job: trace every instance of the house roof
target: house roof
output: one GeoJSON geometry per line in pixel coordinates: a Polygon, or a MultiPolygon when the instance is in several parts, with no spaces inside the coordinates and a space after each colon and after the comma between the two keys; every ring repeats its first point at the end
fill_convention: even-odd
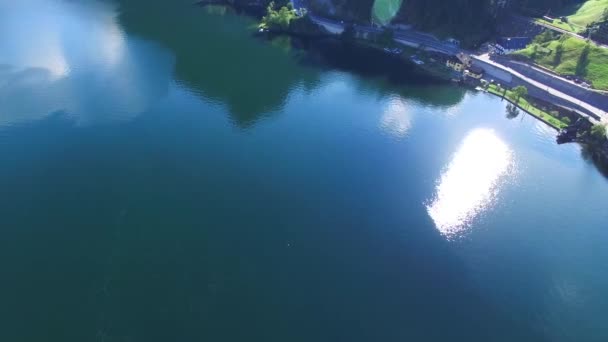
{"type": "Polygon", "coordinates": [[[498,39],[497,44],[501,46],[503,49],[510,50],[518,50],[523,49],[533,40],[529,37],[505,37],[498,39]]]}
{"type": "Polygon", "coordinates": [[[459,64],[463,64],[463,62],[458,58],[454,56],[449,56],[447,60],[450,62],[459,64]]]}
{"type": "Polygon", "coordinates": [[[485,71],[481,68],[477,66],[472,66],[468,68],[469,71],[476,74],[483,74],[484,72],[485,71]]]}

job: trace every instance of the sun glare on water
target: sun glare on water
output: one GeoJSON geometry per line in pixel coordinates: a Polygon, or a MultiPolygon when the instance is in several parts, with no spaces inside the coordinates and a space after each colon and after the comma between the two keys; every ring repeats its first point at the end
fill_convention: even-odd
{"type": "Polygon", "coordinates": [[[427,209],[437,228],[445,237],[452,238],[461,234],[469,227],[473,219],[486,210],[493,204],[505,177],[512,173],[514,161],[513,153],[509,146],[499,138],[492,129],[475,129],[468,134],[437,182],[436,192],[435,196],[427,209]]]}

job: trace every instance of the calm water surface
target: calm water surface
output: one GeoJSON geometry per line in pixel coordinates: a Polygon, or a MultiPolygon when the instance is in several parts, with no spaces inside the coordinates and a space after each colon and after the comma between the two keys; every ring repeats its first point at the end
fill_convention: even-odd
{"type": "Polygon", "coordinates": [[[345,66],[335,52],[296,51],[285,37],[266,43],[251,37],[252,21],[223,9],[206,9],[190,5],[193,1],[131,0],[120,1],[0,0],[0,270],[0,341],[456,341],[608,341],[608,317],[608,181],[583,156],[577,145],[556,146],[553,132],[529,117],[506,119],[504,102],[490,96],[420,81],[418,75],[394,84],[388,77],[351,73],[354,64],[372,66],[375,60],[354,54],[345,66]]]}

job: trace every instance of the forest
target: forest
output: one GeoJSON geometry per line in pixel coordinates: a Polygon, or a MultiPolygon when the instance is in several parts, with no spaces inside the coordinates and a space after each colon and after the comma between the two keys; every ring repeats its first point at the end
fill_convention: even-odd
{"type": "MultiPolygon", "coordinates": [[[[431,0],[403,0],[393,22],[410,24],[420,29],[443,35],[449,34],[462,39],[480,40],[491,34],[497,20],[508,10],[528,15],[543,15],[569,5],[584,2],[579,0],[431,0]]],[[[309,0],[309,6],[316,13],[337,19],[363,23],[369,23],[372,17],[372,9],[376,0],[309,0]]]]}

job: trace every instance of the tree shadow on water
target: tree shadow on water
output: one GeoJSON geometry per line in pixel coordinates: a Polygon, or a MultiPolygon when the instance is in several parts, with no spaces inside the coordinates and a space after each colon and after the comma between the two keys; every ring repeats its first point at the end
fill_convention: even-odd
{"type": "Polygon", "coordinates": [[[511,120],[516,118],[519,116],[520,112],[520,110],[514,105],[510,103],[508,103],[506,107],[506,118],[511,120]]]}
{"type": "Polygon", "coordinates": [[[300,59],[300,64],[327,71],[339,71],[361,76],[366,80],[361,85],[367,84],[377,92],[383,92],[398,93],[404,97],[414,99],[426,105],[443,108],[448,108],[458,104],[463,100],[466,91],[461,88],[455,87],[442,80],[429,76],[428,72],[423,70],[416,66],[407,62],[401,57],[388,54],[383,51],[374,48],[357,45],[334,38],[327,38],[321,39],[316,38],[312,39],[295,39],[296,46],[305,52],[300,59]]]}
{"type": "Polygon", "coordinates": [[[270,44],[251,38],[253,21],[233,14],[227,15],[210,14],[205,12],[204,8],[196,6],[158,5],[147,9],[145,14],[141,13],[141,7],[148,7],[141,2],[123,1],[121,5],[120,19],[121,23],[129,33],[139,35],[158,42],[170,49],[175,56],[174,78],[189,88],[209,99],[225,104],[236,126],[246,128],[281,108],[291,91],[297,87],[308,89],[313,88],[318,81],[318,74],[298,67],[286,53],[284,40],[270,44]]]}
{"type": "Polygon", "coordinates": [[[591,164],[608,180],[608,160],[604,157],[595,151],[593,147],[585,144],[581,144],[581,157],[586,161],[591,164]]]}

